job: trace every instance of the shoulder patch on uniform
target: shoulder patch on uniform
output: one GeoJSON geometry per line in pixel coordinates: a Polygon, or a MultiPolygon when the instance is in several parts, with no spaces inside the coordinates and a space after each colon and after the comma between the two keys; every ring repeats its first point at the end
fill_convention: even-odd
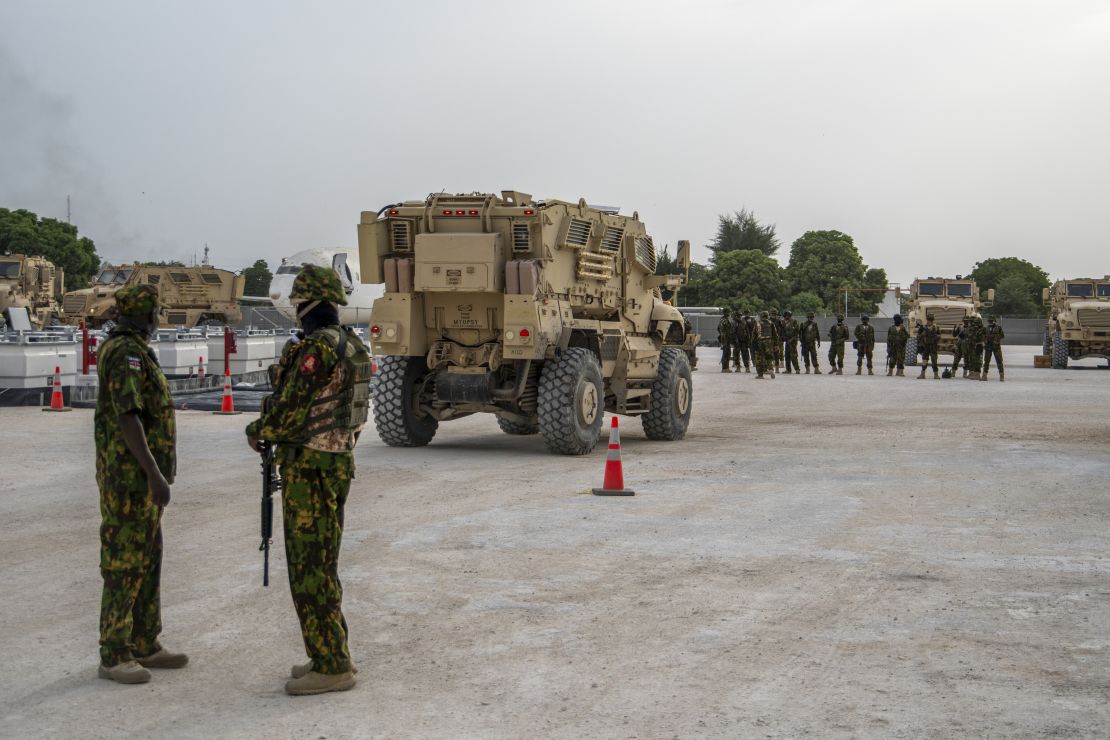
{"type": "Polygon", "coordinates": [[[320,363],[318,358],[314,355],[310,354],[305,356],[300,365],[300,372],[303,374],[314,374],[318,368],[320,363]]]}
{"type": "Polygon", "coordinates": [[[137,371],[141,370],[142,365],[142,361],[140,357],[133,355],[128,355],[127,358],[129,369],[137,371]]]}

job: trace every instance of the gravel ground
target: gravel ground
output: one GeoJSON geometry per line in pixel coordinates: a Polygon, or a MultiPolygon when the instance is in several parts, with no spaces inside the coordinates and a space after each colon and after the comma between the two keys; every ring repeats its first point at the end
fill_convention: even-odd
{"type": "Polygon", "coordinates": [[[598,498],[585,493],[602,480],[605,450],[578,459],[547,455],[538,438],[507,437],[487,415],[445,424],[430,448],[388,449],[369,430],[356,452],[360,471],[350,498],[341,570],[359,685],[348,693],[290,699],[280,689],[289,666],[305,659],[284,577],[283,547],[275,542],[271,588],[262,589],[258,545],[258,462],[244,444],[242,429],[253,414],[230,418],[180,410],[179,475],[165,519],[164,642],[193,658],[186,670],[160,673],[147,686],[127,687],[96,679],[98,510],[92,459],[91,410],[54,415],[31,409],[0,409],[0,583],[0,648],[9,668],[0,675],[0,735],[7,737],[711,737],[1106,737],[1110,728],[1110,371],[1031,369],[1032,348],[1006,348],[1011,368],[1005,384],[875,377],[781,376],[772,382],[716,372],[716,351],[705,348],[695,378],[695,416],[684,442],[650,443],[634,420],[623,420],[624,468],[634,498],[598,498]]]}

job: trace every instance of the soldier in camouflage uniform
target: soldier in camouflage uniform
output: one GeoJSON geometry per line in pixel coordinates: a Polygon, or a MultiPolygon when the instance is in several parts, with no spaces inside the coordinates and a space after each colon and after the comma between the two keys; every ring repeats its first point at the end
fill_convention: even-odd
{"type": "Polygon", "coordinates": [[[158,290],[146,284],[117,290],[118,322],[98,352],[97,370],[99,385],[94,422],[96,477],[100,495],[100,566],[103,582],[100,623],[100,677],[123,683],[145,683],[152,678],[148,668],[180,668],[188,664],[186,655],[165,650],[157,640],[161,631],[160,608],[160,575],[162,555],[161,519],[176,472],[174,406],[167,382],[147,341],[158,325],[158,290]]]}
{"type": "Polygon", "coordinates": [[[832,368],[830,374],[842,375],[845,351],[845,344],[849,336],[849,331],[847,327],[844,323],[844,315],[837,314],[837,324],[830,327],[829,334],[830,346],[828,354],[828,358],[832,368]]]}
{"type": "Polygon", "coordinates": [[[756,325],[757,349],[755,358],[757,373],[756,379],[763,379],[765,373],[769,374],[771,379],[775,379],[775,357],[774,350],[775,346],[781,346],[775,323],[770,317],[766,310],[760,313],[760,319],[756,325]]]}
{"type": "Polygon", "coordinates": [[[984,344],[984,336],[986,330],[981,317],[974,317],[971,322],[970,353],[971,362],[970,367],[971,372],[970,379],[978,379],[982,368],[984,344]]]}
{"type": "Polygon", "coordinates": [[[856,326],[854,332],[857,355],[857,375],[861,375],[864,362],[866,358],[868,375],[873,375],[873,356],[875,344],[875,336],[874,327],[869,324],[869,316],[864,313],[861,317],[862,323],[856,326]]]}
{"type": "Polygon", "coordinates": [[[800,335],[802,350],[802,357],[804,362],[806,375],[810,373],[811,363],[814,374],[820,374],[816,348],[822,346],[818,326],[814,319],[815,315],[812,311],[807,313],[807,321],[801,326],[800,335]]]}
{"type": "Polygon", "coordinates": [[[783,341],[784,323],[777,308],[771,308],[768,316],[775,326],[777,337],[776,343],[773,350],[775,369],[777,371],[782,369],[784,353],[783,348],[783,341]]]}
{"type": "Polygon", "coordinates": [[[893,319],[893,323],[888,330],[886,341],[888,376],[893,375],[896,367],[898,377],[904,376],[904,364],[905,350],[909,337],[908,332],[903,324],[903,319],[900,314],[896,314],[893,319]]]}
{"type": "Polygon", "coordinates": [[[992,355],[995,360],[998,371],[1000,383],[1004,381],[1004,369],[1001,351],[1001,343],[1005,335],[1001,325],[997,323],[997,318],[993,314],[989,319],[989,324],[984,331],[983,337],[984,345],[984,361],[980,377],[981,381],[987,381],[992,355]]]}
{"type": "Polygon", "coordinates": [[[792,311],[785,311],[782,325],[784,348],[785,373],[790,375],[792,366],[794,374],[801,374],[798,356],[798,342],[800,335],[800,326],[798,321],[792,317],[792,311]]]}
{"type": "Polygon", "coordinates": [[[718,326],[718,339],[722,354],[721,361],[722,373],[731,373],[730,365],[732,354],[733,328],[729,309],[725,308],[723,312],[722,317],[719,321],[718,326]]]}
{"type": "Polygon", "coordinates": [[[752,352],[752,335],[754,322],[750,316],[749,311],[745,309],[739,318],[734,320],[734,357],[735,369],[739,371],[742,360],[746,374],[751,372],[752,352]]]}
{"type": "Polygon", "coordinates": [[[285,684],[286,693],[297,695],[347,690],[356,684],[349,652],[347,626],[341,609],[342,591],[337,569],[342,533],[344,509],[354,468],[352,451],[366,417],[371,358],[366,347],[353,332],[339,325],[336,305],[345,305],[347,300],[335,271],[306,264],[296,278],[290,293],[305,335],[299,342],[286,344],[278,365],[271,369],[273,393],[264,404],[260,417],[246,428],[249,445],[258,451],[261,439],[274,444],[282,482],[282,503],[285,543],[290,585],[309,663],[292,667],[292,679],[285,684]]]}
{"type": "Polygon", "coordinates": [[[963,362],[963,378],[968,377],[971,349],[970,340],[971,336],[970,317],[964,317],[962,325],[953,326],[952,335],[957,339],[954,350],[952,366],[950,372],[950,377],[954,378],[962,360],[963,362]]]}
{"type": "Polygon", "coordinates": [[[940,330],[935,324],[935,317],[931,314],[927,314],[925,326],[918,323],[916,330],[916,335],[918,342],[917,347],[921,357],[922,369],[917,379],[924,379],[927,367],[931,361],[934,379],[939,379],[938,368],[938,351],[940,339],[940,330]]]}

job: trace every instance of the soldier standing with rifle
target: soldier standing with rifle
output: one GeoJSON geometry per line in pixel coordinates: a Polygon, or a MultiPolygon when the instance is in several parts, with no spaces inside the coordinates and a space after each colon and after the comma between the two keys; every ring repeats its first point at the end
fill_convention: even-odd
{"type": "Polygon", "coordinates": [[[742,359],[746,374],[751,372],[752,352],[752,337],[755,322],[751,317],[749,311],[745,309],[739,319],[735,323],[734,330],[734,356],[738,356],[735,362],[737,372],[742,359]]]}
{"type": "Polygon", "coordinates": [[[845,344],[849,336],[849,332],[847,327],[844,323],[844,315],[838,314],[836,324],[830,327],[829,334],[830,346],[828,354],[828,358],[831,366],[830,374],[843,375],[843,366],[845,351],[845,344]]]}
{"type": "Polygon", "coordinates": [[[875,336],[874,327],[869,324],[869,316],[864,313],[861,317],[861,324],[857,325],[854,332],[857,351],[857,375],[861,375],[864,361],[866,359],[868,375],[873,375],[873,355],[875,343],[875,336]]]}
{"type": "Polygon", "coordinates": [[[800,326],[797,320],[792,318],[792,312],[788,310],[784,312],[783,329],[784,352],[785,366],[785,373],[790,375],[792,365],[794,374],[801,374],[798,357],[798,343],[800,332],[800,326]]]}
{"type": "Polygon", "coordinates": [[[940,339],[940,330],[935,324],[935,317],[931,314],[927,314],[925,326],[918,323],[916,330],[916,334],[918,342],[918,350],[921,356],[922,368],[918,379],[925,379],[927,366],[931,360],[934,379],[939,379],[938,368],[938,351],[940,339]]]}
{"type": "Polygon", "coordinates": [[[152,678],[148,668],[183,668],[189,660],[185,654],[169,652],[160,645],[160,577],[163,539],[160,525],[176,470],[176,436],[174,407],[168,384],[147,341],[158,327],[159,301],[157,289],[147,284],[117,290],[118,323],[99,351],[97,366],[99,386],[94,422],[96,477],[100,494],[101,528],[100,570],[104,581],[101,607],[99,677],[126,684],[146,683],[152,678]]]}
{"type": "Polygon", "coordinates": [[[971,356],[972,360],[971,367],[971,379],[976,379],[980,374],[982,368],[984,343],[985,328],[981,317],[975,317],[971,323],[971,345],[972,349],[971,356]]]}
{"type": "Polygon", "coordinates": [[[1004,331],[994,315],[991,315],[983,336],[984,346],[984,360],[982,372],[980,377],[981,381],[987,381],[992,356],[994,357],[998,369],[999,381],[1004,383],[1004,370],[1001,349],[1001,343],[1005,336],[1004,331]]]}
{"type": "Polygon", "coordinates": [[[774,324],[777,335],[776,343],[773,349],[774,362],[776,371],[781,370],[783,363],[783,341],[784,323],[777,308],[771,308],[769,314],[769,318],[774,324]]]}
{"type": "Polygon", "coordinates": [[[891,376],[896,368],[898,377],[904,376],[904,364],[905,348],[908,341],[909,335],[903,324],[903,317],[898,313],[893,319],[893,324],[888,330],[886,343],[887,355],[888,376],[891,376]]]}
{"type": "Polygon", "coordinates": [[[801,326],[800,334],[802,349],[802,357],[804,362],[806,375],[810,373],[811,362],[814,374],[821,374],[818,363],[816,348],[821,346],[819,328],[814,319],[815,315],[812,311],[807,313],[807,321],[801,326]]]}
{"type": "Polygon", "coordinates": [[[284,532],[290,585],[309,663],[294,666],[284,690],[293,696],[351,689],[356,683],[349,653],[347,625],[341,609],[342,589],[337,570],[345,505],[354,471],[352,450],[367,416],[371,359],[367,348],[353,332],[339,325],[337,307],[347,303],[338,275],[330,269],[305,264],[289,292],[305,335],[300,342],[286,344],[277,370],[273,371],[274,389],[259,418],[246,428],[249,446],[261,453],[264,443],[276,445],[275,459],[280,467],[284,532]]]}
{"type": "Polygon", "coordinates": [[[767,311],[762,311],[757,326],[757,339],[758,347],[756,357],[757,379],[764,379],[764,373],[769,373],[771,379],[775,379],[775,358],[774,349],[776,345],[781,346],[778,336],[776,324],[770,317],[767,311]]]}
{"type": "Polygon", "coordinates": [[[722,353],[721,361],[722,373],[728,373],[732,372],[730,368],[732,353],[733,329],[729,309],[725,308],[718,324],[718,338],[722,353]]]}
{"type": "Polygon", "coordinates": [[[952,333],[957,340],[955,344],[953,363],[950,372],[950,377],[954,378],[960,365],[961,359],[963,360],[963,377],[967,379],[969,366],[969,356],[971,351],[969,342],[970,338],[970,319],[964,316],[962,326],[953,326],[952,333]]]}

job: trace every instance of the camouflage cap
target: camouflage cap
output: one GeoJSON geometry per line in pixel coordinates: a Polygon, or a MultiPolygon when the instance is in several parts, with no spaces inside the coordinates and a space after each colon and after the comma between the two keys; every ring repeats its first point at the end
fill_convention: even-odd
{"type": "Polygon", "coordinates": [[[790,310],[787,310],[782,314],[787,317],[792,317],[792,313],[790,310]]]}
{"type": "Polygon", "coordinates": [[[115,293],[115,299],[119,313],[123,316],[134,318],[146,317],[153,310],[161,305],[157,290],[154,286],[146,284],[122,288],[115,293]]]}
{"type": "Polygon", "coordinates": [[[774,315],[778,315],[779,312],[777,308],[773,307],[770,309],[770,313],[774,315]]]}
{"type": "Polygon", "coordinates": [[[935,319],[934,315],[932,314],[927,314],[926,316],[926,320],[929,321],[934,321],[935,319]]]}
{"type": "Polygon", "coordinates": [[[842,322],[845,318],[843,314],[837,314],[836,318],[838,322],[842,322]]]}
{"type": "Polygon", "coordinates": [[[807,318],[812,320],[815,316],[815,312],[811,311],[807,312],[807,318]]]}
{"type": "Polygon", "coordinates": [[[989,322],[994,323],[998,320],[997,319],[996,315],[992,314],[988,317],[989,322]]]}
{"type": "Polygon", "coordinates": [[[338,274],[333,270],[329,268],[306,264],[301,269],[294,281],[289,295],[291,303],[299,303],[313,301],[326,301],[341,305],[347,305],[347,298],[338,274]]]}
{"type": "Polygon", "coordinates": [[[861,314],[861,319],[864,323],[869,321],[869,315],[865,314],[861,314]]]}
{"type": "Polygon", "coordinates": [[[769,317],[768,311],[765,310],[760,313],[760,318],[764,319],[768,319],[769,317]]]}

